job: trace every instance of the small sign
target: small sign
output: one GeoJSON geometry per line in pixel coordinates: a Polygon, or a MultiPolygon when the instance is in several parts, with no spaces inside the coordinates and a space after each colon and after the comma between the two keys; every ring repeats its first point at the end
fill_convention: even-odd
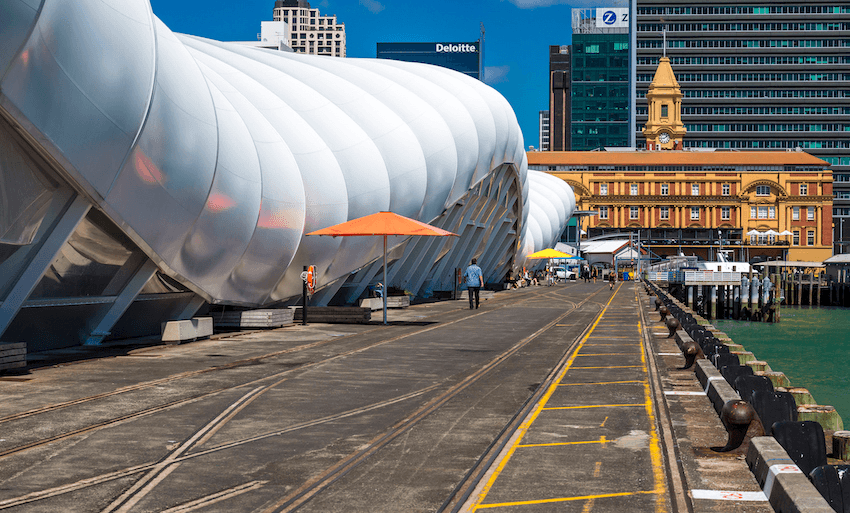
{"type": "Polygon", "coordinates": [[[629,28],[629,8],[596,8],[596,28],[629,28]]]}

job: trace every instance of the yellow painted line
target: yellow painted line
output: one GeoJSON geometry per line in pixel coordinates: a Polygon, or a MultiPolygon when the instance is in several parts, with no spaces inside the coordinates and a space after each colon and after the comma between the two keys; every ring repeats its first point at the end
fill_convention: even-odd
{"type": "Polygon", "coordinates": [[[592,385],[599,385],[622,384],[644,384],[648,382],[645,380],[632,380],[628,381],[622,381],[600,382],[574,383],[564,383],[558,385],[560,386],[569,386],[592,385]]]}
{"type": "MultiPolygon", "coordinates": [[[[663,493],[666,491],[666,485],[665,472],[662,460],[662,455],[652,399],[651,389],[648,380],[644,386],[645,408],[650,421],[651,432],[650,437],[650,452],[654,478],[655,488],[659,493],[656,498],[656,513],[663,513],[667,511],[665,498],[663,493]]],[[[641,361],[646,366],[646,350],[645,346],[641,354],[641,361]]],[[[638,331],[639,335],[643,330],[639,322],[638,331]]],[[[642,347],[646,344],[641,336],[640,340],[642,347]]],[[[647,366],[646,372],[649,373],[647,366]]],[[[637,297],[637,291],[635,293],[637,297]]]]}
{"type": "MultiPolygon", "coordinates": [[[[585,344],[585,347],[607,346],[628,347],[639,347],[642,345],[638,344],[604,344],[594,343],[592,344],[585,344]]],[[[599,337],[602,338],[607,339],[611,337],[599,337]]]]}
{"type": "Polygon", "coordinates": [[[630,368],[643,368],[643,366],[639,365],[629,365],[625,366],[602,366],[580,367],[575,367],[572,369],[607,369],[630,368]]]}
{"type": "MultiPolygon", "coordinates": [[[[599,427],[604,427],[609,417],[607,416],[606,416],[602,423],[601,423],[599,427]]],[[[597,462],[600,464],[601,466],[601,462],[597,462]]]]}
{"type": "Polygon", "coordinates": [[[595,467],[593,475],[595,477],[599,477],[600,475],[601,467],[602,463],[603,462],[599,461],[595,463],[595,467]]]}
{"type": "Polygon", "coordinates": [[[578,356],[586,357],[587,356],[592,356],[596,357],[603,356],[639,356],[639,353],[593,353],[589,354],[579,354],[578,356]]]}
{"type": "Polygon", "coordinates": [[[538,444],[528,444],[518,445],[517,447],[525,448],[534,447],[543,447],[566,446],[573,445],[596,444],[603,444],[611,442],[604,437],[606,436],[602,436],[600,440],[589,441],[569,442],[548,443],[538,444]]]}
{"type": "Polygon", "coordinates": [[[481,504],[515,452],[522,439],[541,412],[548,401],[557,389],[557,386],[565,376],[575,360],[576,356],[601,320],[616,295],[616,291],[609,299],[605,306],[585,336],[579,343],[575,350],[566,363],[563,368],[535,407],[535,409],[523,423],[519,427],[515,436],[515,440],[495,469],[490,477],[482,489],[473,502],[471,508],[473,512],[482,505],[481,504]]]}
{"type": "Polygon", "coordinates": [[[541,408],[544,410],[563,410],[576,409],[599,408],[628,407],[634,407],[645,406],[644,402],[637,404],[617,404],[595,405],[570,406],[560,407],[549,407],[541,408]]]}
{"type": "Polygon", "coordinates": [[[625,492],[604,494],[592,495],[573,497],[555,498],[539,500],[510,502],[506,503],[478,505],[476,509],[486,509],[504,507],[530,505],[564,502],[616,497],[623,497],[636,495],[657,494],[663,493],[664,490],[657,491],[653,490],[651,491],[645,491],[625,492]]]}

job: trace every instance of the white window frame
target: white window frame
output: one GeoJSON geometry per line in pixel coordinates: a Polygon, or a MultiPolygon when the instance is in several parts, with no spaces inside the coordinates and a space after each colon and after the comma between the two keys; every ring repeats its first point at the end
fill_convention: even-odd
{"type": "Polygon", "coordinates": [[[638,190],[639,190],[638,184],[637,183],[633,183],[631,184],[630,185],[630,195],[635,196],[639,194],[638,190]]]}
{"type": "Polygon", "coordinates": [[[600,183],[600,195],[605,196],[609,195],[608,194],[608,183],[600,183]]]}
{"type": "Polygon", "coordinates": [[[802,182],[799,186],[799,195],[802,196],[807,196],[808,194],[808,184],[802,182]]]}
{"type": "Polygon", "coordinates": [[[794,230],[792,236],[792,245],[797,246],[801,245],[800,244],[800,231],[798,230],[794,230]]]}
{"type": "Polygon", "coordinates": [[[722,184],[722,195],[725,196],[730,196],[731,192],[731,185],[727,183],[723,183],[725,184],[722,184]]]}
{"type": "Polygon", "coordinates": [[[807,230],[807,245],[810,246],[814,246],[816,242],[815,237],[815,230],[807,230]]]}
{"type": "Polygon", "coordinates": [[[700,219],[700,207],[699,207],[694,206],[690,208],[690,220],[695,221],[701,220],[700,219]]]}
{"type": "Polygon", "coordinates": [[[639,219],[639,207],[635,206],[630,206],[630,214],[629,216],[630,220],[635,220],[639,219]]]}
{"type": "Polygon", "coordinates": [[[606,206],[599,206],[598,209],[599,215],[599,219],[602,219],[607,220],[608,218],[608,207],[606,206]]]}
{"type": "Polygon", "coordinates": [[[751,219],[758,219],[757,208],[756,206],[752,206],[750,207],[751,215],[751,219]]]}
{"type": "Polygon", "coordinates": [[[722,206],[721,209],[721,220],[730,220],[731,218],[731,207],[727,206],[722,206]]]}
{"type": "Polygon", "coordinates": [[[670,207],[665,206],[661,206],[660,208],[659,206],[659,219],[662,220],[669,220],[670,207]]]}
{"type": "Polygon", "coordinates": [[[692,183],[691,186],[691,195],[694,196],[699,196],[700,194],[700,184],[698,183],[692,183]]]}
{"type": "Polygon", "coordinates": [[[814,221],[815,219],[815,207],[811,206],[807,208],[807,220],[810,221],[814,221]]]}
{"type": "Polygon", "coordinates": [[[757,186],[756,187],[756,196],[770,196],[771,191],[770,186],[766,185],[759,185],[757,186]]]}
{"type": "Polygon", "coordinates": [[[758,213],[757,219],[769,219],[768,214],[768,207],[766,206],[758,206],[757,209],[757,215],[758,213]]]}
{"type": "Polygon", "coordinates": [[[768,219],[776,219],[776,207],[774,206],[768,206],[768,219]]]}
{"type": "Polygon", "coordinates": [[[661,186],[660,194],[665,196],[668,195],[669,195],[669,184],[665,183],[664,182],[661,186]]]}
{"type": "Polygon", "coordinates": [[[800,220],[800,208],[799,206],[795,206],[793,207],[792,208],[792,220],[796,221],[800,220]]]}

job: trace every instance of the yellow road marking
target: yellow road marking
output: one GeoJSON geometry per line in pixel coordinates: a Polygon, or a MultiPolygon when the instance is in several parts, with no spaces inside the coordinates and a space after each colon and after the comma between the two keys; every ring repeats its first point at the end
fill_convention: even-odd
{"type": "Polygon", "coordinates": [[[656,494],[663,493],[664,490],[654,490],[650,491],[623,492],[573,497],[555,498],[539,500],[522,501],[482,505],[478,505],[477,509],[484,509],[504,507],[554,503],[562,502],[597,499],[600,498],[621,497],[637,495],[656,494]]]}
{"type": "Polygon", "coordinates": [[[564,377],[574,362],[577,354],[582,348],[585,342],[589,339],[591,334],[601,320],[614,298],[616,294],[613,294],[593,324],[588,332],[578,345],[556,378],[535,407],[535,409],[523,423],[519,427],[515,436],[515,440],[490,477],[472,504],[472,511],[482,507],[481,503],[487,495],[495,482],[498,478],[511,458],[525,434],[539,415],[545,405],[557,389],[557,386],[564,377]]]}
{"type": "Polygon", "coordinates": [[[596,356],[594,357],[603,356],[637,356],[640,354],[638,353],[591,353],[589,354],[580,354],[577,356],[596,356]]]}
{"type": "Polygon", "coordinates": [[[602,366],[580,367],[573,367],[573,369],[606,369],[629,368],[643,368],[643,366],[639,365],[629,365],[625,366],[602,366]]]}
{"type": "MultiPolygon", "coordinates": [[[[661,513],[666,512],[666,502],[662,494],[666,489],[666,481],[658,432],[652,399],[652,395],[650,386],[647,380],[644,386],[645,408],[650,421],[651,432],[650,445],[650,451],[655,487],[659,494],[656,499],[656,513],[661,513]]],[[[641,362],[646,366],[646,347],[641,355],[641,362]]],[[[639,322],[638,331],[640,335],[642,329],[639,322]]],[[[641,345],[644,346],[644,341],[641,335],[641,345]]],[[[647,375],[649,371],[647,366],[647,373],[647,375]]]]}
{"type": "Polygon", "coordinates": [[[600,461],[599,461],[595,463],[595,467],[593,476],[595,477],[599,477],[600,475],[602,462],[600,461]]]}
{"type": "Polygon", "coordinates": [[[644,380],[628,380],[624,381],[598,382],[572,383],[562,383],[558,386],[568,386],[591,385],[599,385],[622,384],[644,384],[648,382],[644,380]]]}
{"type": "Polygon", "coordinates": [[[603,436],[598,440],[590,441],[568,442],[547,443],[539,444],[528,444],[518,445],[517,447],[527,448],[532,447],[542,447],[565,446],[572,445],[595,444],[603,444],[611,442],[603,436]]]}
{"type": "Polygon", "coordinates": [[[622,407],[626,407],[645,406],[644,402],[639,404],[617,404],[595,405],[570,406],[560,407],[547,407],[541,409],[543,410],[561,410],[576,409],[599,408],[622,407]]]}
{"type": "MultiPolygon", "coordinates": [[[[601,423],[599,427],[604,427],[609,417],[607,416],[606,416],[602,423],[601,423]]],[[[600,464],[602,463],[600,462],[599,462],[600,464]]]]}

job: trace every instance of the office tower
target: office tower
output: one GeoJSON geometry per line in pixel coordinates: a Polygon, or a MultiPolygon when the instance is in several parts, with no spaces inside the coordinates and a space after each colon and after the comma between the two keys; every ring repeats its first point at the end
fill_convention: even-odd
{"type": "Polygon", "coordinates": [[[549,136],[549,151],[561,151],[570,150],[570,136],[568,125],[571,113],[570,104],[570,45],[554,45],[549,47],[549,111],[550,115],[549,136]]]}
{"type": "MultiPolygon", "coordinates": [[[[782,2],[757,0],[744,4],[716,1],[693,4],[679,1],[640,0],[637,9],[637,132],[642,129],[647,119],[645,93],[665,48],[682,90],[682,117],[688,134],[684,141],[685,148],[752,150],[763,149],[794,151],[798,148],[831,163],[834,180],[834,252],[847,252],[850,241],[850,80],[850,3],[805,0],[782,2]]],[[[645,140],[638,135],[639,146],[645,140]]]]}
{"type": "Polygon", "coordinates": [[[549,151],[550,144],[549,143],[550,120],[549,111],[547,110],[541,110],[539,113],[539,151],[549,151]]]}
{"type": "Polygon", "coordinates": [[[310,3],[303,0],[276,0],[274,10],[274,21],[282,21],[289,24],[290,40],[293,51],[300,53],[341,57],[346,57],[346,45],[345,24],[337,22],[336,15],[320,15],[318,8],[311,8],[310,3]]]}
{"type": "Polygon", "coordinates": [[[376,58],[387,59],[436,65],[457,71],[479,80],[483,80],[483,38],[477,41],[467,42],[377,42],[376,58]]]}

